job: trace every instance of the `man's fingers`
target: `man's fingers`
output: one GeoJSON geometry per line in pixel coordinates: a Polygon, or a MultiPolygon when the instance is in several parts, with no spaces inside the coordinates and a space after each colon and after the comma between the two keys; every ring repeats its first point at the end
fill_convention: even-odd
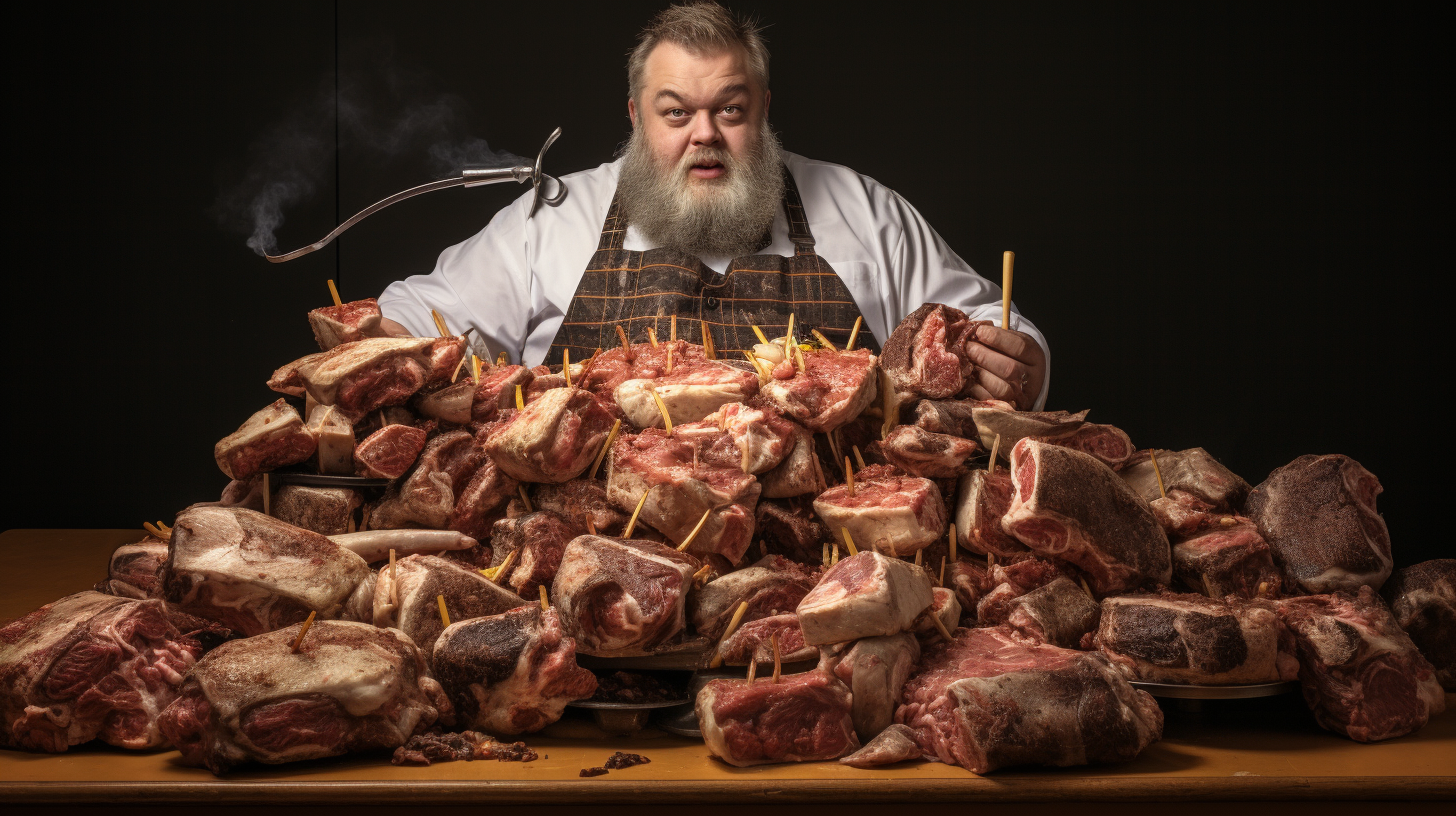
{"type": "Polygon", "coordinates": [[[1035,342],[1026,335],[1016,332],[1001,329],[988,324],[977,326],[974,336],[975,340],[1012,358],[1027,363],[1034,363],[1029,346],[1036,346],[1035,342]]]}
{"type": "Polygon", "coordinates": [[[990,394],[991,398],[1002,400],[1015,404],[1019,404],[1020,391],[1019,386],[1015,386],[985,369],[978,369],[976,373],[977,380],[981,388],[990,394]]]}
{"type": "Polygon", "coordinates": [[[965,348],[972,362],[980,368],[988,370],[1007,382],[1020,383],[1023,376],[1029,373],[1028,367],[1023,363],[977,342],[967,343],[965,348]]]}

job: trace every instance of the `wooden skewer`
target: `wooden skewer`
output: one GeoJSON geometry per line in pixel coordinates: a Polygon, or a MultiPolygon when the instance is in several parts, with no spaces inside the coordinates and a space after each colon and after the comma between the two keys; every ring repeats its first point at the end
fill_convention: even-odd
{"type": "Polygon", "coordinates": [[[706,320],[700,320],[701,328],[702,345],[704,349],[705,357],[710,360],[716,360],[717,358],[712,337],[707,324],[706,320]]]}
{"type": "Polygon", "coordinates": [[[451,336],[447,328],[447,326],[443,318],[437,310],[431,309],[432,318],[438,330],[441,337],[447,337],[451,336]]]}
{"type": "Polygon", "coordinates": [[[829,541],[824,541],[822,547],[822,556],[821,560],[823,566],[828,567],[830,564],[830,560],[829,541]]]}
{"type": "Polygon", "coordinates": [[[655,329],[655,327],[648,327],[647,332],[650,344],[655,349],[659,347],[657,336],[655,329]]]}
{"type": "Polygon", "coordinates": [[[851,445],[851,449],[853,453],[856,465],[858,469],[862,470],[867,466],[861,452],[857,445],[851,445]]]}
{"type": "Polygon", "coordinates": [[[675,343],[677,339],[677,314],[670,315],[670,332],[669,341],[675,343]]]}
{"type": "Polygon", "coordinates": [[[957,559],[957,545],[958,529],[956,525],[952,523],[949,530],[949,545],[948,549],[949,559],[953,564],[957,559]]]}
{"type": "Polygon", "coordinates": [[[1208,575],[1206,573],[1201,576],[1203,587],[1207,596],[1211,598],[1217,598],[1213,587],[1208,575]]]}
{"type": "Polygon", "coordinates": [[[741,460],[741,471],[745,473],[750,473],[750,448],[747,440],[745,438],[745,443],[743,448],[741,460]]]}
{"type": "Polygon", "coordinates": [[[518,494],[522,501],[527,513],[533,513],[534,509],[523,484],[518,483],[518,494]]]}
{"type": "Polygon", "coordinates": [[[493,577],[491,577],[492,582],[498,585],[502,584],[509,574],[520,551],[519,548],[510,551],[500,565],[497,567],[493,577]]]}
{"type": "Polygon", "coordinates": [[[304,637],[314,621],[317,613],[316,611],[311,611],[302,626],[291,648],[291,652],[297,654],[303,641],[304,637]]]}
{"type": "Polygon", "coordinates": [[[1161,474],[1160,468],[1157,462],[1156,456],[1154,451],[1150,448],[1149,454],[1155,473],[1160,492],[1162,498],[1166,498],[1167,494],[1161,474]]]}
{"type": "Polygon", "coordinates": [[[468,360],[463,354],[452,373],[451,379],[451,383],[455,383],[458,378],[460,372],[468,360]]]}
{"type": "Polygon", "coordinates": [[[695,584],[706,579],[712,571],[712,564],[704,564],[698,571],[693,574],[692,579],[695,584]]]}
{"type": "Polygon", "coordinates": [[[855,495],[854,473],[850,463],[849,456],[844,457],[846,481],[849,497],[854,499],[855,495]]]}
{"type": "Polygon", "coordinates": [[[389,551],[389,564],[391,584],[390,598],[393,605],[397,608],[399,603],[396,550],[392,548],[389,551]]]}
{"type": "Polygon", "coordinates": [[[522,387],[519,383],[515,387],[515,399],[517,410],[523,410],[525,406],[522,387]]]}
{"type": "Polygon", "coordinates": [[[271,516],[271,476],[266,471],[263,475],[263,511],[264,515],[271,516]]]}
{"type": "Polygon", "coordinates": [[[915,566],[923,567],[923,550],[917,550],[915,555],[914,562],[915,566]]]}
{"type": "Polygon", "coordinates": [[[841,455],[838,448],[836,440],[832,432],[830,432],[825,434],[831,453],[837,461],[841,455]]]}
{"type": "Polygon", "coordinates": [[[335,307],[342,305],[342,301],[337,289],[334,279],[328,279],[327,284],[335,307]]]}
{"type": "Polygon", "coordinates": [[[946,557],[943,556],[940,566],[938,581],[938,585],[942,587],[945,585],[944,581],[946,564],[947,562],[946,557]]]}
{"type": "Polygon", "coordinates": [[[830,341],[817,329],[811,329],[811,335],[815,337],[824,348],[831,350],[837,350],[837,347],[830,341]]]}
{"type": "Polygon", "coordinates": [[[586,526],[589,534],[595,536],[598,534],[593,520],[589,515],[585,519],[586,526]]]}
{"type": "Polygon", "coordinates": [[[665,368],[665,373],[671,373],[672,369],[673,346],[669,345],[667,349],[665,368]]]}
{"type": "Polygon", "coordinates": [[[571,373],[571,366],[570,362],[569,349],[563,348],[563,372],[566,388],[572,388],[571,373]]]}
{"type": "Polygon", "coordinates": [[[798,370],[806,372],[807,368],[802,349],[798,345],[794,345],[793,348],[794,355],[798,363],[798,370]]]}
{"type": "Polygon", "coordinates": [[[839,560],[839,543],[836,539],[833,543],[831,555],[830,566],[836,565],[839,560]]]}
{"type": "Polygon", "coordinates": [[[751,325],[751,329],[759,340],[762,345],[771,345],[769,340],[766,337],[760,328],[756,325],[751,325]]]}
{"type": "Polygon", "coordinates": [[[623,539],[630,539],[633,532],[640,513],[650,492],[650,488],[644,492],[626,526],[623,535],[623,539]]]}
{"type": "Polygon", "coordinates": [[[595,479],[598,470],[621,427],[621,419],[616,419],[601,449],[598,454],[588,475],[589,480],[595,479]]]}
{"type": "Polygon", "coordinates": [[[659,410],[664,421],[666,431],[670,435],[673,429],[673,425],[667,409],[663,401],[655,388],[651,390],[652,396],[659,410]]]}
{"type": "Polygon", "coordinates": [[[706,522],[711,514],[713,508],[710,507],[703,515],[695,526],[684,540],[676,549],[680,552],[685,552],[691,544],[706,522]]]}
{"type": "Polygon", "coordinates": [[[444,626],[448,628],[451,624],[450,619],[445,600],[442,594],[437,594],[437,603],[440,617],[444,626]]]}
{"type": "Polygon", "coordinates": [[[1013,269],[1015,253],[1007,250],[1003,255],[1003,269],[1002,330],[1009,330],[1012,293],[1013,269]]]}
{"type": "Polygon", "coordinates": [[[862,316],[857,316],[851,332],[850,337],[845,347],[845,351],[850,351],[854,349],[858,334],[862,326],[863,320],[862,316]]]}
{"type": "Polygon", "coordinates": [[[154,525],[150,522],[144,522],[142,526],[147,533],[157,538],[165,541],[170,539],[170,534],[165,532],[158,526],[154,525]]]}
{"type": "Polygon", "coordinates": [[[1081,586],[1088,596],[1090,598],[1095,601],[1096,600],[1084,577],[1079,577],[1079,579],[1081,586]]]}
{"type": "Polygon", "coordinates": [[[994,473],[996,468],[1001,438],[999,432],[994,438],[988,468],[989,473],[994,473]]]}
{"type": "Polygon", "coordinates": [[[619,323],[614,327],[618,336],[627,360],[631,361],[633,358],[631,347],[626,334],[619,323]]]}
{"type": "Polygon", "coordinates": [[[775,685],[780,682],[781,672],[781,658],[779,640],[777,631],[771,635],[771,642],[774,667],[772,681],[775,685]]]}
{"type": "Polygon", "coordinates": [[[482,363],[479,357],[472,353],[471,357],[472,361],[472,368],[473,380],[478,384],[482,371],[482,363]]]}
{"type": "Polygon", "coordinates": [[[841,530],[850,556],[856,556],[859,552],[852,538],[850,531],[846,528],[841,527],[841,530]]]}
{"type": "Polygon", "coordinates": [[[787,359],[790,346],[794,345],[793,338],[793,332],[795,320],[795,315],[792,311],[787,324],[784,340],[784,352],[787,359]]]}
{"type": "Polygon", "coordinates": [[[715,652],[714,656],[710,662],[710,668],[716,668],[722,665],[723,659],[722,657],[721,646],[736,630],[748,608],[749,605],[747,601],[743,601],[736,610],[719,642],[719,647],[715,652]]]}
{"type": "Polygon", "coordinates": [[[757,669],[756,648],[755,651],[751,656],[747,672],[747,683],[750,687],[755,683],[757,669]]]}
{"type": "Polygon", "coordinates": [[[550,607],[548,596],[548,590],[544,584],[538,585],[540,599],[541,611],[549,611],[550,607]]]}
{"type": "Polygon", "coordinates": [[[495,365],[502,366],[508,364],[509,358],[506,352],[502,351],[497,356],[495,365]]]}
{"type": "Polygon", "coordinates": [[[931,609],[930,616],[935,626],[943,638],[948,642],[953,642],[953,636],[939,616],[931,609]]]}
{"type": "Polygon", "coordinates": [[[766,376],[766,374],[755,356],[749,351],[745,350],[743,353],[759,376],[761,380],[766,376]]]}

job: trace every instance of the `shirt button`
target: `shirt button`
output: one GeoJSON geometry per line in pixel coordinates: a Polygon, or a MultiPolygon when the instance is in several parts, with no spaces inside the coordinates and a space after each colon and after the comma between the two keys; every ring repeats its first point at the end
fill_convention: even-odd
{"type": "Polygon", "coordinates": [[[710,296],[706,299],[706,303],[707,307],[711,309],[719,307],[719,300],[715,297],[710,296]]]}

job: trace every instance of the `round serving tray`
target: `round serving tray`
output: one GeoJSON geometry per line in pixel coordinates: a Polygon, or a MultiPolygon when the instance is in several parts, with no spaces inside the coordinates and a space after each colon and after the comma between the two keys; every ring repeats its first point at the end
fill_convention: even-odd
{"type": "Polygon", "coordinates": [[[1147,692],[1155,697],[1201,700],[1242,699],[1276,696],[1292,692],[1299,688],[1298,681],[1283,681],[1271,683],[1227,686],[1178,684],[1132,681],[1131,685],[1147,692]]]}
{"type": "Polygon", "coordinates": [[[392,481],[388,479],[351,476],[312,474],[292,472],[275,471],[270,475],[280,483],[324,487],[363,488],[380,488],[387,487],[392,481]]]}
{"type": "Polygon", "coordinates": [[[617,703],[600,701],[582,700],[567,703],[568,707],[591,710],[596,723],[602,730],[612,734],[627,735],[641,730],[647,723],[654,711],[659,709],[684,706],[688,703],[687,698],[665,701],[637,703],[617,703]]]}

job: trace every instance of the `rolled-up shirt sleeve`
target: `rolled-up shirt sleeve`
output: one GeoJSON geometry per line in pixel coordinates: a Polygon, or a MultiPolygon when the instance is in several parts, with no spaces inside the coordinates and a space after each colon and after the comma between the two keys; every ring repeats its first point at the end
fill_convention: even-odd
{"type": "MultiPolygon", "coordinates": [[[[895,314],[906,315],[927,302],[942,303],[963,310],[972,320],[988,320],[999,326],[1001,322],[1001,287],[977,273],[946,244],[914,207],[896,193],[886,190],[888,197],[882,204],[884,211],[877,216],[885,225],[884,235],[888,239],[896,235],[899,240],[885,242],[888,255],[883,265],[892,272],[882,283],[881,295],[897,299],[890,307],[895,314]]],[[[1046,403],[1050,377],[1050,351],[1046,339],[1033,323],[1020,314],[1013,301],[1009,328],[1030,335],[1040,345],[1047,360],[1042,386],[1032,410],[1042,410],[1046,403]]]]}
{"type": "Polygon", "coordinates": [[[485,229],[465,241],[443,250],[432,273],[412,276],[390,284],[378,298],[383,316],[398,322],[418,337],[437,334],[430,311],[438,310],[453,334],[475,329],[469,341],[473,352],[491,361],[503,350],[512,362],[519,362],[531,314],[531,283],[524,208],[520,199],[499,211],[485,229]]]}

